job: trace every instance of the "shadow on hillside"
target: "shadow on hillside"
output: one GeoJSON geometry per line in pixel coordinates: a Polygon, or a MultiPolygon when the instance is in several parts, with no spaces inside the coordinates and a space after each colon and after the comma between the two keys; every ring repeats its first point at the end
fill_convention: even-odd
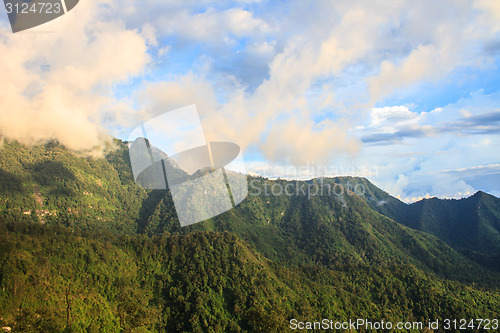
{"type": "Polygon", "coordinates": [[[76,194],[76,179],[72,171],[71,171],[60,162],[50,161],[42,161],[32,165],[32,174],[35,180],[40,186],[48,188],[51,195],[72,196],[76,194]]]}
{"type": "Polygon", "coordinates": [[[167,196],[168,190],[152,190],[147,197],[142,203],[141,208],[139,213],[138,230],[139,233],[143,233],[147,227],[149,218],[154,214],[155,210],[163,198],[167,196]]]}
{"type": "Polygon", "coordinates": [[[110,152],[106,153],[106,159],[113,167],[117,172],[121,182],[124,185],[135,185],[134,175],[133,175],[128,148],[125,146],[119,146],[119,148],[110,152]]]}
{"type": "Polygon", "coordinates": [[[137,223],[139,233],[154,234],[160,234],[166,231],[167,232],[172,233],[181,231],[181,229],[177,216],[170,192],[167,190],[152,190],[142,204],[139,214],[139,219],[137,223]]]}
{"type": "Polygon", "coordinates": [[[0,169],[0,193],[20,193],[23,191],[21,179],[17,176],[9,172],[0,169]]]}

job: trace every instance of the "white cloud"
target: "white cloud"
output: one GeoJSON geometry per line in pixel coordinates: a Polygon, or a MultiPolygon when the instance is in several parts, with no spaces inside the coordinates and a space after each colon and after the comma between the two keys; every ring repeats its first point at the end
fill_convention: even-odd
{"type": "Polygon", "coordinates": [[[349,139],[345,128],[329,121],[323,123],[318,126],[309,121],[303,121],[293,118],[289,121],[276,124],[271,128],[269,134],[261,145],[261,150],[269,160],[286,162],[295,165],[305,165],[308,163],[327,163],[333,159],[337,153],[343,154],[347,152],[353,154],[359,150],[359,143],[353,139],[349,139]]]}
{"type": "MultiPolygon", "coordinates": [[[[6,79],[0,97],[0,107],[5,111],[0,114],[0,131],[12,137],[34,141],[56,137],[71,148],[80,149],[99,144],[100,118],[106,117],[111,125],[133,124],[143,113],[156,114],[194,103],[200,112],[208,140],[232,140],[245,149],[257,149],[269,161],[302,164],[314,161],[337,163],[344,154],[362,164],[378,166],[381,171],[377,181],[382,184],[395,184],[394,192],[403,195],[432,193],[432,172],[497,163],[497,135],[484,133],[485,129],[493,132],[496,127],[481,122],[480,116],[498,109],[498,93],[486,93],[474,87],[477,93],[451,105],[432,105],[429,112],[420,112],[411,104],[381,107],[383,99],[392,95],[400,97],[405,88],[435,80],[442,80],[459,69],[493,69],[497,55],[484,51],[498,40],[499,4],[494,0],[465,1],[443,0],[382,2],[357,0],[347,2],[319,0],[314,2],[204,1],[123,0],[119,2],[87,0],[63,17],[37,29],[54,33],[4,34],[0,36],[0,70],[6,79]],[[114,96],[117,83],[132,82],[126,97],[118,101],[114,96]],[[355,138],[372,135],[371,142],[383,142],[386,146],[362,145],[355,138]],[[351,156],[359,147],[361,155],[351,156]]],[[[468,190],[456,177],[451,180],[457,191],[468,190]]],[[[0,27],[8,29],[4,19],[0,27]]]]}
{"type": "Polygon", "coordinates": [[[71,12],[30,32],[16,34],[4,33],[0,41],[0,51],[3,55],[0,61],[0,70],[4,79],[0,96],[0,133],[4,136],[27,143],[41,142],[54,138],[71,149],[80,150],[88,150],[100,144],[105,129],[98,124],[106,106],[113,103],[112,90],[113,84],[124,81],[141,73],[150,60],[144,38],[136,31],[127,31],[119,21],[100,21],[99,2],[90,0],[81,3],[71,12]],[[49,30],[53,33],[36,33],[41,30],[49,30]]]}
{"type": "Polygon", "coordinates": [[[475,7],[483,11],[481,18],[491,29],[494,33],[500,31],[500,3],[495,0],[479,0],[475,1],[475,7]]]}
{"type": "Polygon", "coordinates": [[[414,124],[418,121],[419,115],[416,113],[409,110],[407,106],[391,106],[393,107],[373,108],[370,115],[371,117],[371,122],[370,126],[379,128],[385,132],[392,132],[396,131],[397,127],[406,126],[414,124]]]}
{"type": "Polygon", "coordinates": [[[410,181],[408,177],[402,174],[399,174],[397,180],[386,185],[386,191],[399,198],[400,198],[405,196],[405,188],[409,185],[410,181]]]}
{"type": "Polygon", "coordinates": [[[127,11],[123,10],[119,11],[131,26],[137,26],[148,22],[156,28],[159,36],[173,36],[184,39],[191,42],[199,42],[217,44],[236,43],[236,38],[241,37],[266,34],[270,31],[270,27],[266,22],[261,19],[254,17],[250,11],[240,8],[229,8],[221,10],[211,6],[216,4],[203,5],[202,3],[185,4],[178,6],[173,6],[171,4],[149,1],[150,2],[138,1],[128,1],[127,11]],[[148,19],[144,21],[139,20],[140,17],[148,19]]]}
{"type": "Polygon", "coordinates": [[[465,180],[450,181],[450,179],[440,179],[438,178],[432,187],[432,193],[436,196],[440,197],[455,198],[469,196],[475,193],[477,189],[475,189],[464,181],[465,180]]]}

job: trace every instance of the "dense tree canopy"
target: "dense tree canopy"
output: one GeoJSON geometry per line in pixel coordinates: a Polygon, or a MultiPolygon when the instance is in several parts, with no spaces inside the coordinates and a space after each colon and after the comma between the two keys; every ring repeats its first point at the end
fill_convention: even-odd
{"type": "MultiPolygon", "coordinates": [[[[346,186],[343,195],[324,193],[310,197],[301,193],[272,195],[262,192],[248,196],[237,208],[205,222],[180,229],[170,194],[166,191],[147,191],[135,185],[128,161],[127,148],[117,140],[103,158],[80,157],[55,143],[29,148],[14,142],[6,142],[0,152],[0,326],[7,326],[18,332],[285,332],[292,318],[305,321],[326,318],[341,320],[361,318],[391,321],[424,321],[441,318],[498,318],[500,306],[500,274],[472,256],[465,256],[434,236],[402,225],[374,210],[373,203],[386,195],[362,179],[335,178],[327,181],[346,186]],[[349,191],[346,181],[364,183],[369,191],[360,196],[349,191]]],[[[312,186],[320,181],[300,182],[249,178],[255,188],[263,189],[267,186],[312,186]]],[[[407,209],[394,201],[384,208],[387,216],[407,209]]],[[[487,198],[491,213],[494,204],[487,198]]]]}

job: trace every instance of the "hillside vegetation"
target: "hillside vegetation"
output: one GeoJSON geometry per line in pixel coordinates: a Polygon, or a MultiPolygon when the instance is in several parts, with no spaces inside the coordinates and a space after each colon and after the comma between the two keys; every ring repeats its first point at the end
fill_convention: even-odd
{"type": "MultiPolygon", "coordinates": [[[[393,221],[405,216],[407,205],[391,199],[364,178],[327,178],[326,183],[344,185],[342,194],[326,192],[312,195],[298,191],[291,195],[266,193],[265,189],[272,186],[308,188],[326,184],[322,181],[296,182],[249,177],[250,194],[238,207],[210,220],[180,229],[169,191],[146,191],[134,183],[125,144],[117,140],[103,159],[77,156],[56,143],[28,148],[15,142],[6,142],[0,152],[0,326],[7,326],[18,332],[280,332],[288,330],[290,319],[317,320],[324,318],[343,320],[361,318],[395,321],[424,321],[441,318],[498,318],[500,306],[500,275],[472,255],[466,256],[448,239],[442,239],[393,221]],[[359,195],[349,190],[346,181],[363,183],[369,191],[359,195]],[[385,200],[387,205],[376,205],[385,200]]],[[[495,201],[484,194],[488,207],[483,219],[495,222],[495,201]]]]}

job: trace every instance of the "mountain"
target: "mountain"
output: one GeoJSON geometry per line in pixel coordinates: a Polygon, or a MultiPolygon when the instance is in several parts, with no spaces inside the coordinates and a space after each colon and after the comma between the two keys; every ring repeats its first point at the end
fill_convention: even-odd
{"type": "Polygon", "coordinates": [[[330,182],[341,185],[350,191],[353,192],[364,200],[370,208],[396,221],[404,220],[406,217],[406,210],[408,205],[372,184],[368,179],[360,177],[334,177],[332,178],[325,179],[325,182],[330,182]]]}
{"type": "Polygon", "coordinates": [[[318,264],[283,266],[267,260],[247,243],[231,233],[196,232],[148,238],[140,235],[118,237],[104,234],[75,232],[63,227],[42,225],[38,223],[14,222],[0,224],[0,326],[12,328],[13,332],[281,332],[288,331],[290,319],[306,321],[328,318],[339,320],[370,318],[374,320],[426,322],[428,318],[499,318],[500,292],[482,290],[455,282],[439,279],[420,270],[414,266],[391,263],[372,265],[356,263],[338,265],[333,269],[318,264]]]}
{"type": "MultiPolygon", "coordinates": [[[[204,222],[185,228],[180,228],[169,190],[144,190],[135,184],[130,166],[127,145],[115,140],[115,147],[109,147],[105,158],[79,157],[56,143],[28,148],[15,142],[6,142],[1,152],[0,169],[5,180],[0,198],[0,212],[6,221],[34,221],[86,231],[108,232],[114,234],[145,234],[151,237],[165,232],[188,234],[193,231],[232,232],[247,242],[267,258],[284,264],[315,263],[331,266],[340,262],[349,263],[377,264],[392,261],[413,265],[446,278],[469,282],[479,282],[476,273],[484,270],[436,238],[401,225],[415,226],[405,217],[418,215],[409,211],[412,207],[392,198],[363,178],[341,177],[308,181],[269,180],[257,177],[249,177],[249,195],[237,208],[204,222]],[[399,222],[395,223],[383,214],[399,222]]],[[[487,272],[479,275],[485,279],[496,280],[487,272]]],[[[194,197],[191,204],[196,207],[198,198],[194,197]]]]}
{"type": "Polygon", "coordinates": [[[420,201],[413,204],[408,207],[407,219],[399,221],[413,228],[427,232],[437,236],[454,248],[486,266],[500,270],[500,199],[480,191],[470,197],[458,200],[446,200],[434,198],[420,201]]]}
{"type": "Polygon", "coordinates": [[[289,187],[299,189],[313,188],[315,182],[290,182],[282,180],[275,180],[249,178],[250,192],[249,196],[237,209],[227,212],[208,221],[186,228],[180,228],[176,219],[172,214],[173,206],[168,195],[159,197],[155,207],[141,223],[141,231],[150,236],[158,235],[164,232],[188,234],[194,230],[203,231],[231,232],[241,237],[269,259],[283,264],[318,263],[331,267],[341,263],[379,264],[393,261],[399,263],[410,264],[443,277],[462,281],[479,282],[478,275],[494,283],[498,280],[480,266],[463,256],[435,237],[401,225],[374,211],[358,196],[346,193],[341,196],[326,193],[319,195],[308,197],[307,193],[289,196],[283,194],[277,196],[265,193],[265,189],[289,187]]]}
{"type": "Polygon", "coordinates": [[[0,214],[5,221],[27,221],[63,225],[68,227],[89,230],[111,230],[131,234],[136,233],[137,223],[143,202],[148,198],[147,192],[135,184],[128,158],[128,153],[124,144],[119,150],[109,150],[106,154],[106,158],[97,158],[77,156],[55,142],[29,148],[16,142],[6,142],[0,150],[0,214]]]}
{"type": "Polygon", "coordinates": [[[467,257],[487,267],[500,271],[500,199],[486,193],[479,191],[471,197],[460,199],[442,199],[436,198],[424,199],[408,205],[391,196],[378,188],[364,178],[337,178],[330,180],[351,187],[362,186],[361,197],[374,210],[404,225],[436,236],[467,257]]]}
{"type": "MultiPolygon", "coordinates": [[[[0,152],[0,324],[24,332],[55,331],[125,331],[134,332],[181,331],[281,332],[287,329],[289,319],[340,318],[384,318],[388,320],[426,320],[430,318],[498,318],[500,275],[460,253],[435,236],[405,226],[384,215],[405,216],[409,206],[392,198],[365,179],[345,177],[304,181],[271,180],[249,176],[249,195],[237,208],[204,222],[180,228],[169,190],[145,190],[135,185],[126,145],[117,140],[107,150],[103,158],[78,156],[55,143],[32,147],[6,141],[0,152]],[[357,182],[365,186],[364,192],[349,185],[357,182]]],[[[488,199],[488,207],[495,205],[488,199]]]]}

